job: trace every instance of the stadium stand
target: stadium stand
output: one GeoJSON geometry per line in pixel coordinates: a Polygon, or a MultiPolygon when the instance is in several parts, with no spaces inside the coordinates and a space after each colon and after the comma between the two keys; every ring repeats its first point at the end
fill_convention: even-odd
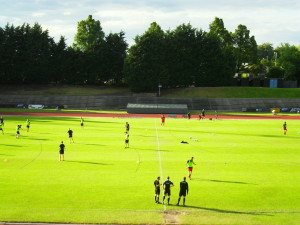
{"type": "Polygon", "coordinates": [[[202,110],[235,111],[240,112],[243,108],[246,112],[250,109],[290,108],[300,108],[300,98],[288,99],[256,98],[258,99],[246,98],[173,98],[155,97],[123,96],[113,96],[85,95],[83,96],[67,95],[5,95],[0,95],[0,107],[14,106],[21,105],[27,106],[31,104],[38,104],[48,106],[64,106],[64,108],[77,109],[115,110],[127,110],[127,103],[136,104],[182,104],[187,105],[188,110],[202,110]]]}

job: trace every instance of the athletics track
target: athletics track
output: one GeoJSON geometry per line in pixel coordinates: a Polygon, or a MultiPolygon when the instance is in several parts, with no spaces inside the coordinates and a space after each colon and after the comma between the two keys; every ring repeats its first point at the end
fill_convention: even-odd
{"type": "MultiPolygon", "coordinates": [[[[65,117],[102,117],[123,118],[160,118],[162,114],[138,114],[116,113],[84,113],[52,112],[1,112],[0,114],[2,115],[21,116],[34,116],[65,117]]],[[[286,120],[300,120],[300,115],[290,115],[292,116],[287,115],[283,116],[284,115],[220,115],[219,114],[218,119],[270,119],[275,120],[273,119],[286,120]]],[[[185,117],[181,114],[165,114],[166,119],[167,118],[183,118],[185,117]]],[[[215,119],[215,115],[211,115],[207,114],[205,118],[205,119],[209,119],[210,118],[215,119]]],[[[198,115],[192,115],[191,119],[198,119],[198,115]]]]}

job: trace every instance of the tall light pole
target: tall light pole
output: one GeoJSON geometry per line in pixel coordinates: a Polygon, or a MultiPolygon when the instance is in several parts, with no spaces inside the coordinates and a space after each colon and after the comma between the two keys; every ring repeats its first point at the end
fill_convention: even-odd
{"type": "Polygon", "coordinates": [[[160,98],[160,88],[162,88],[162,86],[159,82],[158,87],[158,91],[159,89],[158,95],[160,98]]]}

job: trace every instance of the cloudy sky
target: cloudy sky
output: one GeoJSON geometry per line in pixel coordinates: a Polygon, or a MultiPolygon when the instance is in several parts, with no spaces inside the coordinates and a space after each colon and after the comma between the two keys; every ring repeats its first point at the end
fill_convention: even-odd
{"type": "Polygon", "coordinates": [[[126,39],[129,44],[134,43],[133,38],[137,35],[143,34],[148,28],[151,22],[157,22],[164,30],[173,29],[184,23],[191,23],[192,27],[208,31],[209,24],[217,17],[222,18],[225,26],[229,31],[233,32],[239,24],[246,25],[249,30],[251,35],[254,35],[258,44],[267,43],[272,43],[275,47],[283,43],[288,43],[298,46],[300,43],[300,0],[236,0],[50,0],[0,0],[0,27],[4,27],[8,23],[18,26],[24,23],[28,23],[32,25],[37,22],[45,29],[49,29],[49,34],[57,41],[62,34],[67,40],[68,45],[72,45],[77,29],[77,23],[81,20],[85,20],[89,15],[93,15],[93,18],[100,21],[103,29],[106,34],[111,32],[116,33],[121,31],[125,32],[126,39]]]}

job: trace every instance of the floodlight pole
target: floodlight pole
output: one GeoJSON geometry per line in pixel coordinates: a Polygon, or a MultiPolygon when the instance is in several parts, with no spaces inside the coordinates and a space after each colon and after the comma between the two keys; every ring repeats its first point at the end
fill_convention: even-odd
{"type": "Polygon", "coordinates": [[[162,86],[159,82],[158,89],[158,95],[160,98],[160,89],[162,86]]]}

